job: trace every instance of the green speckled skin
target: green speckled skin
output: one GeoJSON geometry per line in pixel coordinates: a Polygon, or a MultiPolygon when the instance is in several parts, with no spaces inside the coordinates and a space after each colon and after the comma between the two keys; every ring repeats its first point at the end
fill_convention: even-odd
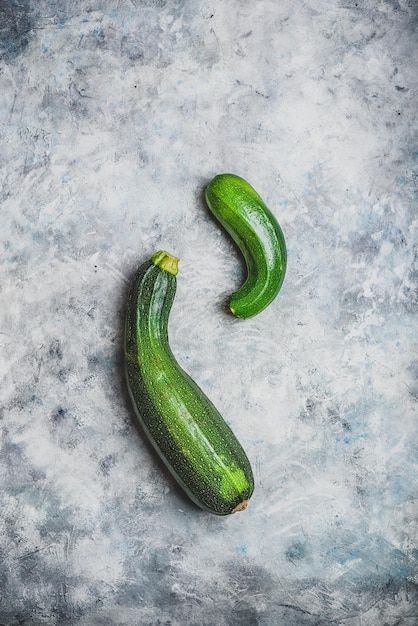
{"type": "Polygon", "coordinates": [[[282,285],[286,270],[287,254],[284,235],[276,219],[252,186],[240,177],[233,174],[222,174],[216,176],[207,187],[205,193],[207,203],[211,211],[238,245],[245,259],[248,272],[247,278],[239,290],[232,294],[230,301],[230,310],[239,318],[249,318],[261,312],[275,299],[282,285]]]}
{"type": "MultiPolygon", "coordinates": [[[[143,264],[136,273],[129,294],[126,318],[125,345],[126,371],[128,386],[136,413],[146,433],[165,464],[192,500],[200,507],[214,514],[228,515],[252,496],[254,486],[253,475],[249,461],[243,449],[233,433],[213,404],[193,380],[178,364],[169,345],[167,326],[169,315],[176,292],[176,276],[150,261],[143,264]]],[[[158,252],[152,259],[159,259],[158,252]]]]}

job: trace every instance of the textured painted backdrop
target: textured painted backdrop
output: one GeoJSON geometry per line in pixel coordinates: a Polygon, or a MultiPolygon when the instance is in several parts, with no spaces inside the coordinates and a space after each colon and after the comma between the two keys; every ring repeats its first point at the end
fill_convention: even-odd
{"type": "Polygon", "coordinates": [[[1,281],[0,625],[217,626],[413,626],[418,623],[417,334],[418,289],[417,192],[417,0],[230,0],[8,1],[0,2],[1,281]],[[135,268],[161,247],[181,257],[177,295],[170,322],[171,344],[178,359],[217,405],[247,450],[255,471],[256,490],[248,510],[225,519],[204,514],[187,501],[162,469],[136,425],[123,378],[122,335],[126,290],[135,268]],[[212,176],[225,170],[240,174],[255,186],[281,222],[289,248],[289,269],[280,296],[264,313],[244,323],[224,312],[225,297],[243,280],[243,266],[237,252],[206,210],[201,191],[212,176]]]}

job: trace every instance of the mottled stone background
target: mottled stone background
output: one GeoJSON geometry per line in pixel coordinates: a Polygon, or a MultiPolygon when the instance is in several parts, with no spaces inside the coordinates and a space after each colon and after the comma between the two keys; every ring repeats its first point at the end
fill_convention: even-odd
{"type": "Polygon", "coordinates": [[[1,282],[0,625],[151,626],[413,626],[418,624],[418,393],[417,320],[418,304],[417,123],[418,5],[416,0],[50,0],[0,1],[1,282]],[[247,450],[255,472],[256,492],[247,511],[224,519],[205,514],[189,503],[160,465],[135,422],[123,379],[122,338],[126,291],[134,269],[161,247],[181,257],[177,294],[170,321],[171,344],[178,359],[219,408],[247,450]],[[206,210],[201,192],[213,175],[227,170],[243,176],[260,192],[282,225],[288,243],[289,267],[283,288],[275,303],[257,317],[242,323],[224,311],[225,298],[244,280],[240,255],[206,210]]]}

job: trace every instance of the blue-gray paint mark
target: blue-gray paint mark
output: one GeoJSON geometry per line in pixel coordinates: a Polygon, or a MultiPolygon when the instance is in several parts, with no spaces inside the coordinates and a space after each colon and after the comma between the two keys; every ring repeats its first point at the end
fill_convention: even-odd
{"type": "Polygon", "coordinates": [[[305,545],[300,542],[297,542],[291,545],[290,545],[286,552],[286,558],[291,561],[298,560],[300,560],[304,558],[306,554],[306,550],[305,545]]]}
{"type": "Polygon", "coordinates": [[[240,554],[246,554],[248,550],[248,549],[247,545],[243,544],[238,546],[237,545],[236,552],[240,554]]]}
{"type": "Polygon", "coordinates": [[[0,4],[0,59],[2,55],[8,60],[12,60],[24,52],[29,42],[32,35],[34,24],[30,0],[3,0],[0,4]]]}

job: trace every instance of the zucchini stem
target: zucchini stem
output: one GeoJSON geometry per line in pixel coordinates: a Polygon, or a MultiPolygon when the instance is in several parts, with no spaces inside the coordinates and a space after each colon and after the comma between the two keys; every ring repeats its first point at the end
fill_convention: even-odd
{"type": "Polygon", "coordinates": [[[178,270],[179,259],[165,251],[161,250],[154,254],[151,258],[152,262],[157,266],[175,276],[177,276],[178,270]]]}
{"type": "Polygon", "coordinates": [[[236,506],[232,511],[232,513],[233,513],[244,510],[247,508],[249,502],[249,498],[247,499],[246,499],[236,506]]]}

